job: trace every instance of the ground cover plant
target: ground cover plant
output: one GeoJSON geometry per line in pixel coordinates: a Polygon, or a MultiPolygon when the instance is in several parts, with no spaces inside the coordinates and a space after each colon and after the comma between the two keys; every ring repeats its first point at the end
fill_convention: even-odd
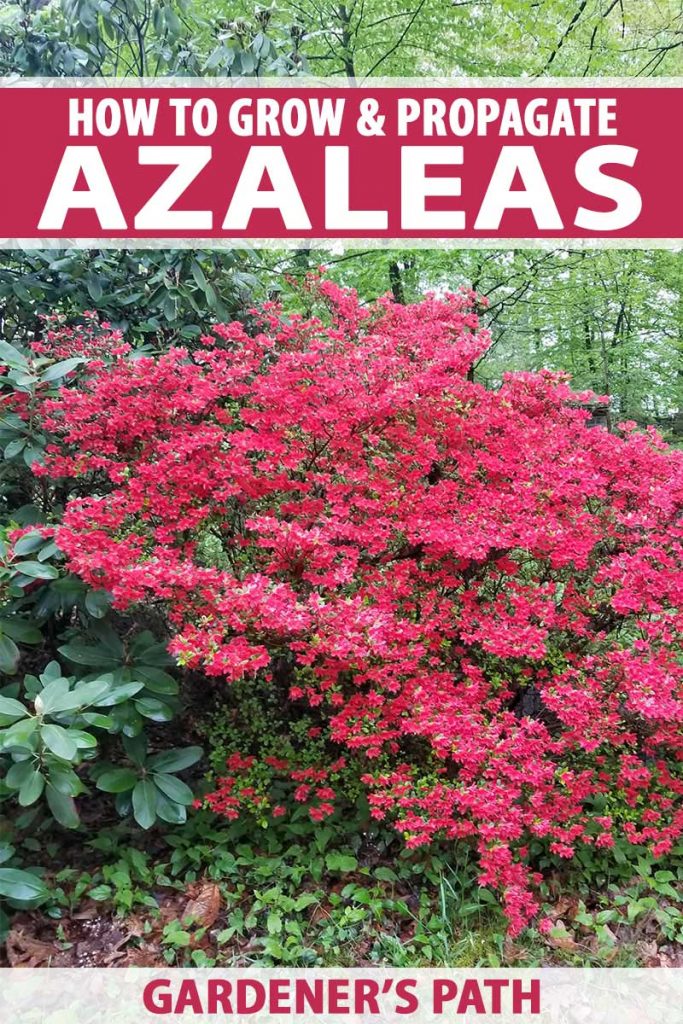
{"type": "MultiPolygon", "coordinates": [[[[2,706],[6,796],[30,807],[45,797],[62,826],[77,826],[76,799],[87,787],[114,794],[117,810],[147,829],[157,820],[181,824],[193,794],[177,773],[192,767],[201,751],[181,744],[165,753],[150,730],[173,718],[179,689],[162,642],[188,675],[217,702],[204,734],[214,779],[201,801],[219,816],[263,826],[349,819],[361,836],[381,823],[395,827],[408,849],[440,847],[475,850],[478,882],[499,894],[513,936],[539,915],[543,864],[581,862],[585,850],[623,853],[622,836],[641,856],[676,857],[681,828],[680,516],[683,457],[650,430],[642,434],[626,423],[615,433],[589,426],[596,396],[572,391],[565,376],[550,373],[509,375],[495,392],[471,380],[470,368],[489,343],[477,297],[468,290],[406,306],[385,299],[371,307],[324,279],[306,285],[315,316],[287,315],[271,304],[244,324],[219,325],[191,351],[176,347],[156,357],[133,353],[120,336],[91,320],[85,330],[54,325],[30,356],[5,351],[10,426],[42,437],[45,452],[26,460],[18,443],[13,450],[56,522],[10,529],[5,563],[16,613],[58,572],[49,558],[63,558],[79,592],[63,619],[58,657],[91,670],[75,681],[54,665],[11,686],[2,706]],[[86,623],[91,642],[74,637],[81,602],[102,619],[86,623]]],[[[553,917],[540,917],[541,930],[554,931],[553,917]]]]}
{"type": "Polygon", "coordinates": [[[627,842],[617,843],[624,855],[616,861],[612,851],[582,850],[580,871],[555,872],[542,893],[544,919],[553,925],[546,930],[530,929],[515,941],[505,936],[505,919],[491,891],[477,886],[477,866],[466,847],[434,844],[429,850],[407,851],[390,828],[376,827],[371,833],[359,834],[354,819],[329,820],[322,826],[303,815],[262,830],[246,819],[228,824],[208,811],[198,811],[183,828],[156,829],[145,836],[112,821],[77,838],[71,848],[51,827],[16,835],[17,855],[49,857],[54,864],[49,895],[39,909],[15,912],[5,946],[6,960],[14,966],[138,966],[361,965],[381,963],[403,966],[449,965],[456,967],[518,965],[679,966],[683,910],[677,888],[683,875],[682,857],[668,858],[669,872],[645,853],[631,860],[627,842]]]}

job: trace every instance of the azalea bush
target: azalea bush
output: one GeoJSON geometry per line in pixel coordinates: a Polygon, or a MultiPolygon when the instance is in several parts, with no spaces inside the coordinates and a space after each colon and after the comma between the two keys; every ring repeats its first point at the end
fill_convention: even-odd
{"type": "Polygon", "coordinates": [[[121,349],[78,368],[78,383],[41,402],[41,429],[50,438],[45,459],[31,465],[38,481],[67,495],[64,517],[54,536],[71,572],[124,612],[161,611],[172,634],[169,649],[181,666],[235,695],[263,729],[227,729],[222,768],[206,801],[219,815],[285,818],[301,807],[319,822],[363,798],[373,819],[392,823],[411,848],[446,841],[477,847],[481,882],[500,891],[513,933],[519,931],[537,910],[534,850],[570,860],[583,848],[610,848],[619,834],[661,856],[672,850],[683,829],[681,629],[683,454],[625,422],[615,434],[589,425],[591,395],[574,393],[566,376],[548,373],[508,375],[496,392],[472,381],[471,368],[489,344],[476,295],[465,291],[403,307],[385,299],[370,307],[324,279],[315,286],[321,312],[306,319],[268,305],[251,332],[240,323],[216,326],[191,353],[185,347],[135,359],[121,349]]]}

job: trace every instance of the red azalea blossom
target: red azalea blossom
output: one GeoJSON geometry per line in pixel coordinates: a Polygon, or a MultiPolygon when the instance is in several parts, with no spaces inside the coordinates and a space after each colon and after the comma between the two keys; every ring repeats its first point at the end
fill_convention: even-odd
{"type": "Polygon", "coordinates": [[[83,357],[89,360],[97,360],[107,357],[122,355],[130,351],[131,346],[125,342],[121,331],[112,329],[111,324],[105,321],[100,321],[96,311],[84,311],[83,322],[76,325],[69,325],[65,316],[61,314],[40,317],[44,325],[44,332],[41,340],[31,343],[31,348],[37,355],[46,356],[59,360],[77,357],[83,357]]]}
{"type": "MultiPolygon", "coordinates": [[[[608,846],[616,834],[665,854],[683,832],[683,671],[679,641],[683,619],[683,454],[668,447],[654,431],[590,429],[587,404],[594,396],[572,392],[567,376],[550,372],[510,374],[496,392],[470,380],[469,370],[490,343],[478,321],[476,296],[465,291],[405,307],[384,299],[370,309],[327,280],[317,286],[331,312],[331,323],[282,314],[274,303],[260,312],[260,332],[252,337],[241,324],[217,326],[214,344],[131,360],[122,352],[44,406],[45,427],[60,439],[47,455],[50,476],[106,480],[96,495],[71,498],[57,538],[73,572],[95,587],[111,590],[117,608],[148,600],[164,604],[174,634],[171,649],[181,663],[227,682],[269,676],[284,650],[289,667],[283,699],[301,703],[315,719],[314,741],[329,752],[329,764],[295,766],[296,799],[303,801],[349,758],[360,761],[373,817],[392,821],[411,847],[445,839],[474,841],[479,851],[482,883],[500,889],[514,933],[538,910],[526,848],[537,839],[570,858],[580,843],[608,846]],[[630,813],[607,817],[597,810],[614,793],[630,813]],[[210,537],[223,556],[207,560],[204,541],[210,537]]],[[[255,763],[235,754],[208,804],[231,818],[241,812],[237,774],[255,763]]],[[[334,812],[322,786],[309,813],[317,821],[334,812]]]]}

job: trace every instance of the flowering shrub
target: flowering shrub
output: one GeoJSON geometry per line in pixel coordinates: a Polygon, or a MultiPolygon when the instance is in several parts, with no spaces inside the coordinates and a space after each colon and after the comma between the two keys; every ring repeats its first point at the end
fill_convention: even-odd
{"type": "Polygon", "coordinates": [[[59,360],[76,357],[81,357],[93,361],[113,355],[122,355],[130,351],[131,346],[124,341],[122,332],[111,328],[109,323],[100,319],[96,311],[85,311],[80,324],[74,326],[69,324],[67,317],[63,313],[40,317],[44,329],[40,339],[31,343],[30,348],[37,356],[44,356],[59,360]]]}
{"type": "Polygon", "coordinates": [[[573,393],[566,377],[550,373],[509,375],[494,393],[467,376],[490,341],[478,324],[476,296],[465,292],[404,307],[383,300],[370,309],[324,280],[319,287],[330,317],[304,319],[267,307],[254,337],[239,323],[217,326],[193,355],[178,347],[154,359],[116,356],[44,406],[44,427],[59,438],[35,472],[76,481],[57,540],[72,570],[93,586],[109,590],[118,609],[148,601],[163,605],[173,632],[171,651],[181,663],[231,684],[250,680],[286,690],[293,720],[301,708],[320,755],[318,764],[291,762],[296,745],[259,766],[251,752],[236,748],[209,804],[231,817],[245,809],[282,815],[284,782],[318,821],[333,813],[338,798],[334,780],[354,761],[375,818],[391,820],[410,846],[471,838],[479,850],[482,883],[500,889],[513,933],[537,910],[529,845],[542,841],[552,853],[570,859],[581,844],[609,847],[618,833],[663,855],[683,830],[681,630],[683,455],[625,423],[617,435],[588,427],[587,395],[573,393]]]}

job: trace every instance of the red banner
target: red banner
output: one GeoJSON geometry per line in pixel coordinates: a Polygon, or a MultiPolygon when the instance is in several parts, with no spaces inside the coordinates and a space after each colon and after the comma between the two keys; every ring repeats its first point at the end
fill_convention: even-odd
{"type": "Polygon", "coordinates": [[[195,240],[376,239],[675,239],[683,236],[680,170],[683,155],[680,130],[681,88],[618,86],[593,87],[434,87],[219,87],[215,84],[78,87],[55,80],[45,87],[14,85],[0,89],[0,107],[7,153],[17,154],[1,163],[0,234],[5,239],[84,239],[195,240]]]}

